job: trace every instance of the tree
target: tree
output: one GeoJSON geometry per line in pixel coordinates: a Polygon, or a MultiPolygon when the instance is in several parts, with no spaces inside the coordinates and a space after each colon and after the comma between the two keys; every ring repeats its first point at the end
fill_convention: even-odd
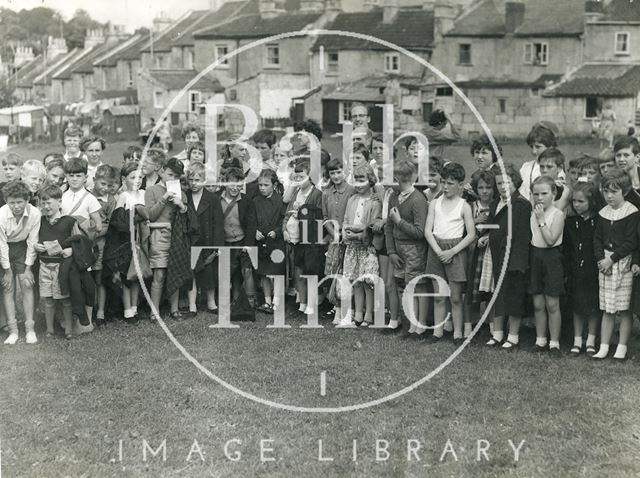
{"type": "Polygon", "coordinates": [[[82,9],[77,9],[73,17],[64,25],[64,37],[69,49],[76,48],[83,48],[87,30],[92,29],[101,28],[104,26],[99,22],[93,20],[87,11],[82,9]]]}

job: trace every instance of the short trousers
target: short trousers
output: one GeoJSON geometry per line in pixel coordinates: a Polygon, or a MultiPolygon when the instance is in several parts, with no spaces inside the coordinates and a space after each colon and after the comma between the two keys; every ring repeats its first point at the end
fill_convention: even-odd
{"type": "MultiPolygon", "coordinates": [[[[467,249],[461,251],[453,257],[450,263],[446,264],[442,263],[435,251],[429,248],[425,273],[440,277],[449,282],[467,282],[467,249]]],[[[461,237],[456,239],[436,239],[439,246],[443,251],[453,248],[463,239],[461,237]]]]}
{"type": "Polygon", "coordinates": [[[171,243],[171,228],[152,228],[150,235],[149,260],[150,266],[152,269],[161,268],[167,268],[168,264],[168,260],[171,243]]]}
{"type": "Polygon", "coordinates": [[[563,258],[560,246],[551,248],[540,248],[532,246],[530,256],[530,277],[529,292],[533,295],[538,295],[542,294],[553,297],[558,297],[564,294],[564,281],[563,258]]]}
{"type": "Polygon", "coordinates": [[[9,251],[9,260],[11,269],[14,274],[23,274],[26,269],[26,263],[25,265],[27,247],[26,240],[21,242],[12,242],[8,243],[9,251]]]}
{"type": "MultiPolygon", "coordinates": [[[[421,241],[410,243],[396,243],[396,252],[403,264],[403,268],[394,270],[395,277],[404,281],[405,286],[412,280],[419,276],[424,275],[425,271],[427,251],[427,243],[421,241]]],[[[423,278],[417,283],[425,283],[427,278],[423,278]]]]}
{"type": "Polygon", "coordinates": [[[54,262],[42,262],[41,260],[39,271],[39,284],[40,296],[44,298],[50,297],[56,300],[68,298],[70,295],[63,295],[60,288],[59,279],[59,273],[60,263],[54,262]]]}

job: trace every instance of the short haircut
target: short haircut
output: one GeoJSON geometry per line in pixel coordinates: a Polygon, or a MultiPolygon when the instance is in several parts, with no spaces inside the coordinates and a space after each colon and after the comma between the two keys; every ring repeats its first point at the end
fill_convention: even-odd
{"type": "Polygon", "coordinates": [[[412,181],[417,172],[416,167],[411,161],[405,160],[401,160],[394,163],[394,175],[398,181],[403,182],[412,181]]]}
{"type": "Polygon", "coordinates": [[[442,179],[452,179],[456,181],[461,182],[465,180],[466,174],[464,167],[460,164],[455,162],[449,162],[442,168],[441,175],[442,179]]]}
{"type": "Polygon", "coordinates": [[[55,158],[57,159],[52,159],[45,167],[47,172],[59,167],[60,168],[64,169],[65,162],[64,159],[59,159],[55,158]]]}
{"type": "Polygon", "coordinates": [[[364,103],[360,102],[353,102],[350,108],[350,114],[352,114],[353,110],[358,107],[363,108],[366,110],[368,116],[369,114],[369,110],[367,106],[364,103]]]}
{"type": "Polygon", "coordinates": [[[360,143],[356,143],[353,147],[353,154],[360,154],[364,157],[366,161],[369,161],[370,155],[369,147],[368,149],[364,144],[360,143]]]}
{"type": "Polygon", "coordinates": [[[258,179],[263,178],[268,178],[274,186],[278,184],[279,183],[278,178],[276,172],[269,168],[264,168],[260,173],[258,177],[258,179]]]}
{"type": "Polygon", "coordinates": [[[588,201],[589,205],[589,210],[593,213],[597,212],[600,206],[599,196],[598,189],[596,185],[590,182],[580,182],[576,183],[572,192],[575,195],[576,192],[582,192],[585,196],[588,201]]]}
{"type": "Polygon", "coordinates": [[[262,143],[266,144],[270,149],[276,142],[276,135],[272,130],[268,129],[263,129],[256,132],[251,138],[255,144],[262,143]]]}
{"type": "Polygon", "coordinates": [[[434,172],[438,174],[441,174],[442,168],[443,168],[445,164],[445,160],[442,158],[438,156],[431,156],[429,159],[429,170],[430,172],[434,172]]]}
{"type": "Polygon", "coordinates": [[[81,138],[83,136],[83,132],[82,129],[76,126],[68,126],[64,131],[63,135],[65,138],[68,137],[77,137],[81,138]]]}
{"type": "Polygon", "coordinates": [[[541,176],[540,176],[534,180],[531,186],[531,189],[533,193],[533,189],[536,185],[545,184],[549,186],[550,186],[551,192],[555,195],[557,191],[557,186],[555,182],[551,177],[545,175],[541,176]]]}
{"type": "Polygon", "coordinates": [[[87,138],[82,141],[81,146],[81,150],[85,152],[89,145],[95,142],[99,142],[103,151],[106,149],[106,141],[102,138],[97,136],[93,136],[87,138]]]}
{"type": "Polygon", "coordinates": [[[592,169],[597,172],[599,172],[599,161],[597,158],[590,157],[582,159],[578,170],[583,171],[587,169],[592,169]]]}
{"type": "Polygon", "coordinates": [[[175,173],[176,175],[180,177],[184,174],[184,166],[181,160],[178,159],[174,157],[173,157],[168,160],[164,166],[164,170],[168,169],[175,173]]]}
{"type": "Polygon", "coordinates": [[[608,172],[603,179],[601,183],[601,187],[603,191],[608,190],[612,191],[616,191],[621,190],[624,196],[631,190],[632,186],[631,178],[628,174],[623,171],[617,169],[608,172]]]}
{"type": "Polygon", "coordinates": [[[526,140],[527,144],[531,147],[536,143],[542,144],[548,148],[557,146],[557,137],[555,133],[548,127],[539,123],[534,125],[528,134],[526,140]]]}
{"type": "Polygon", "coordinates": [[[360,129],[352,132],[352,142],[355,144],[360,144],[365,145],[367,144],[372,145],[372,137],[373,137],[372,133],[370,129],[364,130],[360,129]]]}
{"type": "Polygon", "coordinates": [[[129,176],[132,172],[136,171],[139,169],[139,165],[137,162],[133,161],[127,161],[122,167],[120,173],[121,178],[125,178],[129,176]]]}
{"type": "Polygon", "coordinates": [[[186,139],[187,135],[192,132],[196,132],[198,135],[199,140],[203,137],[202,132],[202,131],[197,125],[190,123],[186,123],[182,130],[182,139],[186,139]]]}
{"type": "Polygon", "coordinates": [[[123,160],[125,161],[137,159],[140,159],[142,155],[142,150],[139,146],[135,145],[131,145],[127,147],[127,148],[123,153],[123,160]]]}
{"type": "Polygon", "coordinates": [[[372,143],[374,141],[382,143],[384,143],[384,137],[382,134],[378,133],[372,135],[372,143]]]}
{"type": "Polygon", "coordinates": [[[190,161],[192,151],[197,150],[202,151],[204,154],[205,150],[206,152],[204,144],[200,141],[198,141],[188,149],[187,156],[187,157],[190,161]]]}
{"type": "Polygon", "coordinates": [[[231,167],[224,171],[223,176],[223,180],[226,182],[243,182],[245,178],[244,172],[241,168],[231,167]]]}
{"type": "Polygon", "coordinates": [[[101,179],[108,181],[116,181],[118,175],[116,169],[109,165],[103,164],[98,167],[94,177],[94,181],[101,179]]]}
{"type": "Polygon", "coordinates": [[[23,199],[27,201],[31,198],[31,193],[29,189],[26,184],[19,180],[14,180],[5,184],[1,191],[5,201],[7,201],[11,198],[19,198],[23,199]]]}
{"type": "Polygon", "coordinates": [[[343,163],[341,158],[337,157],[335,157],[328,161],[326,167],[327,171],[332,171],[339,170],[343,169],[343,163]]]}
{"type": "Polygon", "coordinates": [[[539,155],[538,162],[542,162],[543,160],[548,161],[553,161],[559,169],[564,170],[565,164],[565,158],[563,154],[560,150],[555,147],[550,147],[545,150],[539,155]]]}
{"type": "Polygon", "coordinates": [[[56,160],[62,160],[64,163],[64,155],[61,153],[55,152],[51,152],[44,155],[42,162],[45,163],[47,158],[51,157],[52,158],[49,162],[56,160]]]}
{"type": "Polygon", "coordinates": [[[150,160],[158,166],[164,167],[167,160],[166,155],[162,149],[156,148],[149,148],[146,153],[145,158],[150,160]]]}
{"type": "Polygon", "coordinates": [[[616,154],[619,150],[630,148],[635,156],[640,153],[640,144],[636,138],[632,136],[620,136],[615,142],[613,149],[616,154]]]}
{"type": "Polygon", "coordinates": [[[2,164],[3,166],[10,165],[14,165],[20,167],[24,164],[24,159],[18,154],[14,152],[10,152],[5,156],[4,156],[2,160],[2,164]]]}
{"type": "Polygon", "coordinates": [[[354,179],[357,176],[364,176],[368,182],[369,187],[373,187],[377,182],[377,178],[374,172],[372,167],[369,165],[362,165],[354,168],[353,175],[354,179]]]}
{"type": "Polygon", "coordinates": [[[471,179],[471,184],[472,188],[477,195],[478,191],[478,186],[481,181],[483,182],[492,188],[495,188],[495,176],[493,172],[489,170],[477,170],[472,174],[471,179]]]}
{"type": "Polygon", "coordinates": [[[311,119],[306,119],[302,121],[294,124],[294,131],[298,132],[301,131],[306,131],[314,135],[320,141],[323,135],[322,130],[319,124],[315,121],[311,119]]]}
{"type": "Polygon", "coordinates": [[[73,174],[82,173],[87,174],[88,168],[88,163],[86,159],[80,158],[71,158],[65,163],[64,168],[65,174],[73,174]]]}
{"type": "MultiPolygon", "coordinates": [[[[502,166],[504,167],[504,172],[510,179],[515,189],[518,190],[522,184],[523,181],[518,169],[511,163],[506,163],[502,166]]],[[[494,164],[491,169],[495,176],[503,175],[503,171],[499,164],[494,164]]]]}
{"type": "Polygon", "coordinates": [[[50,199],[61,200],[63,192],[59,186],[55,185],[48,184],[43,186],[38,192],[38,196],[41,201],[45,201],[50,199]]]}
{"type": "MultiPolygon", "coordinates": [[[[473,140],[470,150],[472,157],[477,151],[481,151],[482,149],[486,149],[491,152],[492,156],[492,162],[494,163],[498,161],[498,156],[489,138],[486,134],[484,134],[473,140]]],[[[498,147],[498,153],[502,156],[502,146],[496,142],[496,146],[498,147]]]]}
{"type": "Polygon", "coordinates": [[[580,156],[582,157],[575,158],[570,160],[568,164],[568,169],[576,169],[580,170],[581,169],[583,164],[586,160],[586,156],[580,156]]]}
{"type": "Polygon", "coordinates": [[[47,171],[43,163],[37,160],[27,160],[23,165],[21,169],[21,176],[24,177],[30,174],[37,175],[46,179],[47,171]]]}
{"type": "Polygon", "coordinates": [[[418,143],[418,139],[414,136],[408,136],[404,138],[403,144],[405,149],[408,150],[410,146],[414,143],[418,143]]]}
{"type": "Polygon", "coordinates": [[[440,110],[441,109],[437,109],[430,114],[428,121],[429,125],[433,127],[440,127],[446,125],[447,121],[446,115],[445,115],[444,111],[440,110]]]}
{"type": "Polygon", "coordinates": [[[187,169],[186,175],[189,180],[195,177],[201,177],[202,180],[206,179],[206,168],[204,164],[199,162],[191,162],[187,169]]]}

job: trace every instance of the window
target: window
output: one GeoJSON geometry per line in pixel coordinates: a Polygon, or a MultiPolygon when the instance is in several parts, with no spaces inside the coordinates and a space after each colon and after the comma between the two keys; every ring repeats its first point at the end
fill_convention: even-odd
{"type": "Polygon", "coordinates": [[[132,87],[134,85],[133,74],[133,67],[131,62],[127,62],[127,76],[128,80],[127,83],[129,87],[132,87]]]}
{"type": "Polygon", "coordinates": [[[453,89],[450,87],[439,87],[441,88],[436,88],[436,96],[453,96],[453,89]]]}
{"type": "Polygon", "coordinates": [[[341,124],[347,121],[350,121],[351,102],[347,101],[340,101],[339,104],[338,120],[339,124],[341,124]]]}
{"type": "Polygon", "coordinates": [[[154,108],[164,108],[164,96],[163,91],[159,90],[155,90],[154,93],[154,108]]]}
{"type": "Polygon", "coordinates": [[[194,113],[198,112],[198,108],[201,102],[201,93],[198,91],[189,91],[189,112],[194,113]]]}
{"type": "Polygon", "coordinates": [[[627,32],[617,32],[615,35],[615,55],[630,55],[629,33],[627,32]]]}
{"type": "Polygon", "coordinates": [[[280,67],[279,52],[279,45],[275,44],[268,44],[266,47],[266,67],[280,67]]]}
{"type": "MultiPolygon", "coordinates": [[[[228,46],[223,44],[218,44],[220,45],[216,45],[215,52],[215,57],[216,61],[224,56],[228,54],[228,46]]],[[[228,59],[225,59],[225,60],[221,62],[219,67],[222,68],[227,68],[229,67],[229,63],[228,59]]]]}
{"type": "Polygon", "coordinates": [[[397,73],[400,71],[400,59],[399,54],[395,53],[386,53],[384,57],[384,72],[397,73]]]}
{"type": "Polygon", "coordinates": [[[164,64],[164,55],[158,54],[157,54],[155,58],[155,68],[158,69],[162,69],[164,64]]]}
{"type": "Polygon", "coordinates": [[[459,61],[458,59],[459,64],[464,65],[470,65],[471,63],[471,44],[460,44],[459,47],[459,61]]]}
{"type": "Polygon", "coordinates": [[[499,107],[499,111],[501,114],[505,114],[506,112],[506,99],[502,98],[500,98],[499,100],[498,98],[499,107]]]}
{"type": "Polygon", "coordinates": [[[194,54],[193,50],[189,49],[185,49],[184,52],[184,65],[183,65],[185,69],[193,69],[194,54]]]}
{"type": "Polygon", "coordinates": [[[586,97],[585,100],[585,118],[590,119],[597,118],[601,109],[603,105],[603,99],[598,97],[586,97]]]}
{"type": "Polygon", "coordinates": [[[175,126],[179,126],[180,124],[180,114],[176,112],[171,112],[171,125],[175,126]]]}
{"type": "Polygon", "coordinates": [[[526,43],[524,46],[524,63],[534,65],[548,65],[548,43],[526,43]]]}
{"type": "Polygon", "coordinates": [[[231,89],[229,93],[229,99],[232,101],[236,101],[237,99],[237,90],[233,89],[231,89]]]}
{"type": "Polygon", "coordinates": [[[327,55],[327,68],[328,68],[327,72],[330,74],[337,74],[339,69],[339,57],[337,52],[328,52],[327,55]]]}
{"type": "Polygon", "coordinates": [[[540,89],[538,88],[532,88],[531,91],[531,96],[535,97],[539,97],[540,95],[540,89]]]}

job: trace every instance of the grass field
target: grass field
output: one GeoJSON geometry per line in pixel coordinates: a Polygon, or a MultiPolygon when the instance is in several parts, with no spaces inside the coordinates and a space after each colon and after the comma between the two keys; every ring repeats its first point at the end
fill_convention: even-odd
{"type": "MultiPolygon", "coordinates": [[[[630,359],[624,363],[594,362],[583,356],[554,358],[533,351],[533,331],[523,331],[520,351],[509,353],[484,347],[489,332],[484,328],[453,362],[431,380],[399,398],[374,407],[344,413],[312,414],[275,409],[243,398],[205,376],[176,349],[159,326],[145,321],[134,327],[119,322],[75,340],[48,339],[35,346],[0,346],[0,426],[2,477],[190,476],[233,477],[264,476],[313,477],[333,476],[444,477],[578,477],[589,476],[635,477],[640,467],[639,344],[635,337],[630,347],[630,359]],[[509,440],[520,451],[517,463],[509,440]],[[166,439],[166,462],[159,446],[166,439]],[[159,454],[145,452],[144,443],[159,454]],[[353,461],[354,439],[358,455],[353,461]],[[319,460],[319,439],[322,443],[322,455],[319,460]]],[[[286,318],[292,329],[267,329],[270,317],[260,314],[257,321],[233,330],[209,329],[216,317],[202,312],[193,320],[166,323],[174,336],[200,363],[223,380],[261,398],[304,407],[339,407],[377,399],[399,390],[430,373],[456,350],[451,342],[432,345],[364,329],[340,330],[322,321],[323,329],[300,329],[304,317],[291,311],[286,318]],[[326,375],[326,395],[321,395],[321,374],[326,375]]],[[[519,163],[530,156],[522,145],[506,145],[504,155],[519,163]]],[[[466,146],[453,148],[450,155],[472,168],[466,146]]],[[[109,145],[108,162],[119,163],[124,145],[109,145]]],[[[47,150],[28,149],[38,159],[47,150]]],[[[579,145],[573,147],[595,152],[596,147],[579,145]]]]}

